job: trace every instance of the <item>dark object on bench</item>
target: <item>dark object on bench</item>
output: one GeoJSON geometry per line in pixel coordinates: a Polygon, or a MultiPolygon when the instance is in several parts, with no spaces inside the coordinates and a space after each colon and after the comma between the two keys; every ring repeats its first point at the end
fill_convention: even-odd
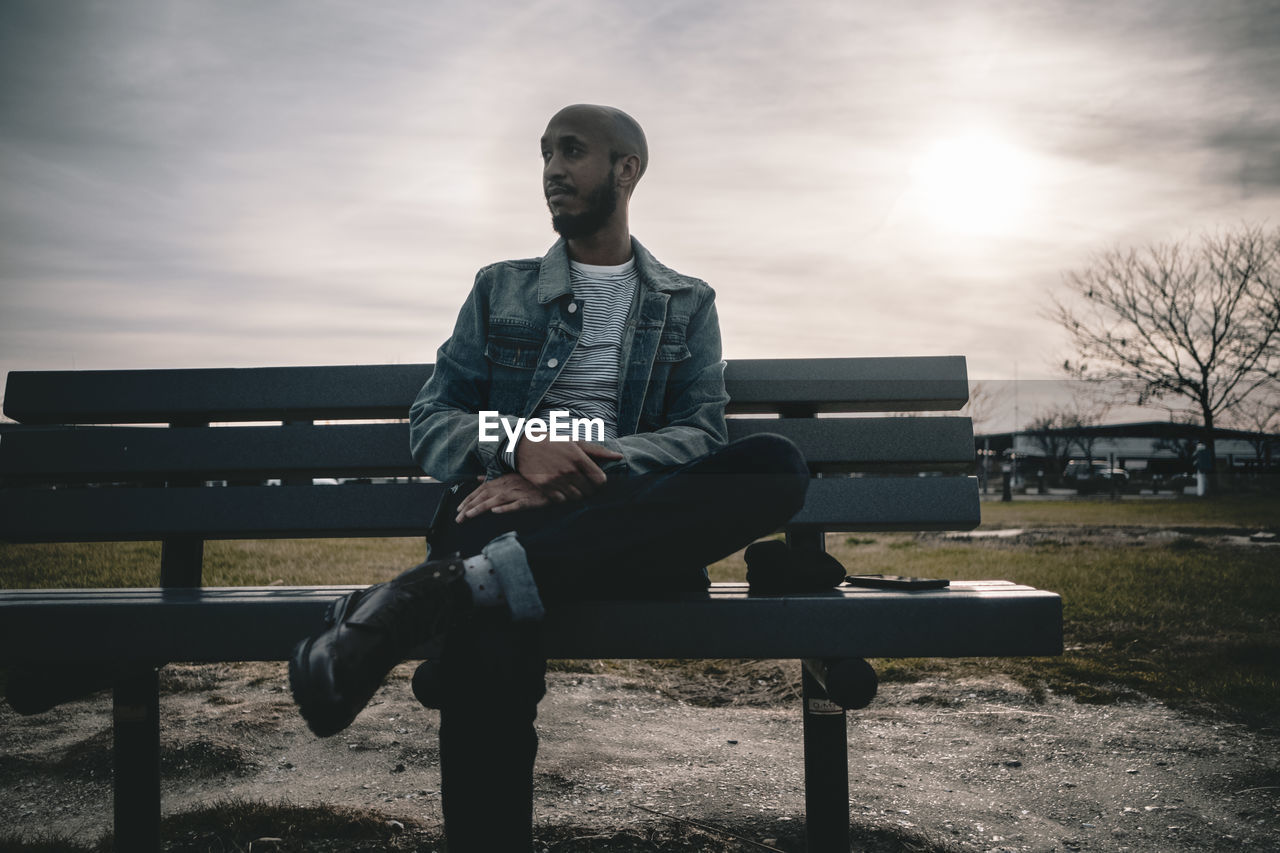
{"type": "Polygon", "coordinates": [[[844,579],[844,583],[851,586],[885,589],[916,590],[941,589],[948,587],[950,583],[949,579],[877,574],[849,575],[844,579]]]}
{"type": "MultiPolygon", "coordinates": [[[[63,683],[51,694],[33,674],[43,667],[79,667],[91,688],[110,680],[115,708],[116,846],[132,851],[158,848],[160,809],[158,667],[169,661],[285,660],[296,640],[317,630],[328,603],[351,587],[201,588],[202,551],[205,539],[382,536],[423,536],[443,485],[421,481],[409,455],[406,423],[327,423],[331,421],[400,418],[432,369],[426,365],[11,373],[4,411],[22,425],[6,429],[0,442],[0,540],[38,542],[162,540],[159,589],[0,591],[0,664],[25,674],[10,682],[31,709],[67,698],[63,683]],[[313,478],[359,479],[360,484],[312,485],[313,478]],[[209,426],[209,423],[279,421],[279,426],[209,426]]],[[[807,820],[810,850],[847,850],[849,818],[845,708],[863,707],[875,694],[875,677],[866,657],[1047,655],[1061,652],[1061,602],[1057,595],[1000,581],[954,582],[948,590],[910,592],[843,587],[804,595],[755,596],[742,584],[718,584],[707,594],[680,600],[587,602],[548,612],[545,647],[552,657],[726,658],[802,658],[807,820]]],[[[804,508],[785,529],[791,547],[822,551],[825,531],[971,529],[980,522],[972,430],[967,417],[816,418],[816,414],[958,410],[968,397],[964,359],[941,358],[755,360],[730,362],[726,374],[731,414],[779,414],[780,418],[731,418],[730,438],[766,431],[785,434],[799,444],[815,476],[804,508]]]]}
{"type": "Polygon", "coordinates": [[[766,539],[751,544],[744,551],[744,560],[747,566],[746,577],[751,593],[774,594],[821,592],[839,585],[845,577],[844,567],[832,556],[824,552],[805,549],[792,549],[785,543],[775,539],[766,539]]]}

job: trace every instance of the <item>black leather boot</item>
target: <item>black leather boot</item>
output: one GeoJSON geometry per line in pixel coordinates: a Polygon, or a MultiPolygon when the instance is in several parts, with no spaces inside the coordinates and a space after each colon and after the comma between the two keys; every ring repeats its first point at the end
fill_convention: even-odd
{"type": "Polygon", "coordinates": [[[335,601],[329,610],[327,629],[298,643],[288,666],[292,694],[311,731],[322,738],[344,730],[368,703],[389,672],[415,647],[443,632],[452,614],[471,603],[470,589],[462,579],[464,568],[462,558],[428,561],[387,582],[353,592],[335,601]]]}

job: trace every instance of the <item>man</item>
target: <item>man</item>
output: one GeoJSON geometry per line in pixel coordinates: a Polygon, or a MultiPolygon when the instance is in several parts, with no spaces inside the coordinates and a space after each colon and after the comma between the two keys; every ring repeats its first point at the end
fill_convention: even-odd
{"type": "Polygon", "coordinates": [[[302,714],[317,735],[332,735],[349,725],[404,654],[429,638],[443,639],[443,653],[414,677],[415,694],[441,708],[440,747],[445,829],[451,851],[529,850],[532,815],[532,770],[538,742],[532,725],[546,684],[537,627],[545,601],[633,594],[658,595],[707,586],[704,567],[783,525],[802,506],[809,470],[795,445],[778,435],[756,435],[727,445],[720,335],[711,287],[664,267],[629,233],[628,203],[649,162],[645,136],[633,118],[614,108],[577,104],[555,114],[541,139],[544,194],[560,239],[542,259],[502,262],[483,268],[410,413],[412,455],[430,476],[455,484],[442,502],[429,535],[432,559],[392,580],[337,601],[327,630],[300,643],[290,664],[291,685],[302,714]],[[529,426],[558,412],[601,426],[591,438],[559,440],[529,426]]]}
{"type": "Polygon", "coordinates": [[[1196,495],[1203,498],[1209,491],[1209,478],[1214,469],[1214,459],[1204,442],[1198,442],[1193,453],[1193,462],[1196,478],[1196,495]]]}

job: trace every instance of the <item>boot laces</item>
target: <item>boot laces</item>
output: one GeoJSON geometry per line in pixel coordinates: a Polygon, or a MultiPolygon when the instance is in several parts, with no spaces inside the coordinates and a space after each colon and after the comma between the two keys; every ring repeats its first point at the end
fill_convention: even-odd
{"type": "Polygon", "coordinates": [[[358,598],[351,603],[350,615],[346,621],[349,628],[381,632],[400,642],[415,643],[430,636],[447,606],[447,585],[460,574],[450,562],[424,576],[410,579],[403,583],[389,582],[354,593],[358,598]],[[362,600],[377,590],[377,586],[383,587],[382,593],[368,613],[360,612],[362,600]]]}

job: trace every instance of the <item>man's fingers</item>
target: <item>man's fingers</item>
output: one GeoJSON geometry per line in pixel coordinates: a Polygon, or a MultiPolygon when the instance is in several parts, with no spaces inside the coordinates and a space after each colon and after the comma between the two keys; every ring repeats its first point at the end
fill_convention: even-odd
{"type": "Polygon", "coordinates": [[[529,477],[530,482],[543,493],[556,500],[560,500],[571,495],[571,489],[581,495],[585,489],[592,488],[583,476],[579,474],[576,466],[558,474],[550,474],[539,477],[529,477]]]}
{"type": "Polygon", "coordinates": [[[474,517],[482,513],[492,501],[477,501],[464,508],[460,507],[456,521],[461,522],[469,518],[474,517]]]}
{"type": "Polygon", "coordinates": [[[476,502],[485,498],[493,492],[495,481],[485,481],[472,491],[460,502],[458,507],[459,511],[469,507],[476,502]]]}
{"type": "MultiPolygon", "coordinates": [[[[569,499],[578,500],[595,491],[596,487],[589,477],[582,471],[580,462],[572,469],[557,477],[550,480],[546,487],[559,492],[569,499]]],[[[582,462],[592,464],[584,456],[582,462]]]]}
{"type": "Polygon", "coordinates": [[[459,505],[456,518],[458,522],[480,514],[496,503],[505,500],[510,493],[509,489],[502,486],[498,480],[490,480],[483,483],[463,500],[459,505]]]}
{"type": "Polygon", "coordinates": [[[587,448],[596,448],[611,452],[599,445],[588,442],[580,442],[570,445],[574,448],[573,461],[574,469],[564,475],[564,481],[574,484],[584,496],[594,493],[598,486],[602,485],[607,481],[607,477],[587,452],[587,448]]]}
{"type": "Polygon", "coordinates": [[[499,506],[512,500],[512,495],[508,493],[501,493],[495,492],[490,494],[482,500],[476,502],[459,515],[464,518],[470,518],[480,515],[496,506],[499,506]]]}
{"type": "Polygon", "coordinates": [[[486,480],[485,475],[477,475],[476,479],[480,481],[481,485],[467,494],[459,504],[458,509],[459,512],[470,505],[477,496],[483,494],[485,490],[485,484],[486,480]]]}
{"type": "Polygon", "coordinates": [[[607,481],[607,476],[599,466],[588,456],[584,455],[579,461],[578,466],[578,470],[590,485],[590,491],[594,492],[598,486],[604,485],[607,481]]]}
{"type": "Polygon", "coordinates": [[[550,502],[548,497],[540,491],[529,490],[516,493],[507,492],[495,493],[484,501],[478,502],[469,508],[456,519],[459,524],[470,518],[478,517],[486,512],[500,513],[543,506],[550,502]]]}
{"type": "Polygon", "coordinates": [[[532,509],[546,506],[551,502],[541,491],[534,489],[521,493],[517,506],[511,507],[510,508],[532,509]]]}
{"type": "Polygon", "coordinates": [[[513,498],[507,502],[494,506],[490,511],[496,514],[502,513],[511,510],[519,509],[529,505],[524,498],[513,498]]]}
{"type": "Polygon", "coordinates": [[[495,498],[494,500],[481,506],[473,507],[460,519],[458,523],[462,523],[471,518],[477,517],[487,512],[496,512],[502,507],[507,499],[503,498],[495,498]]]}
{"type": "Polygon", "coordinates": [[[578,442],[578,446],[586,453],[592,457],[600,459],[619,460],[624,458],[624,454],[599,444],[592,442],[578,442]]]}
{"type": "Polygon", "coordinates": [[[522,509],[529,509],[544,506],[549,502],[545,495],[538,492],[526,492],[514,497],[508,502],[494,507],[491,511],[495,513],[500,513],[522,509]]]}
{"type": "Polygon", "coordinates": [[[483,485],[467,495],[459,504],[457,511],[458,518],[463,517],[468,509],[470,509],[475,503],[484,498],[488,491],[483,485]]]}

